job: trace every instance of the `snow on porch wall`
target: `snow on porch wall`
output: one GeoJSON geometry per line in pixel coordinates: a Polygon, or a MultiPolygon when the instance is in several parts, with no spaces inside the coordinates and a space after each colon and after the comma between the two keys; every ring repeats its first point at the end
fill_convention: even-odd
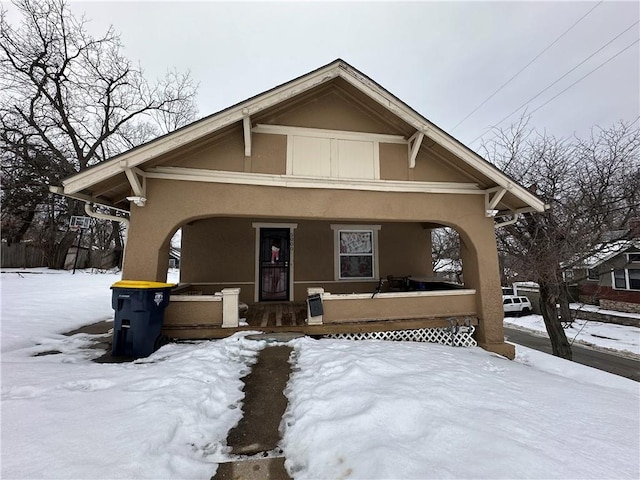
{"type": "Polygon", "coordinates": [[[375,141],[338,139],[339,138],[322,138],[294,135],[289,135],[288,139],[287,162],[287,174],[303,176],[311,176],[337,178],[380,179],[379,152],[379,143],[375,141]]]}

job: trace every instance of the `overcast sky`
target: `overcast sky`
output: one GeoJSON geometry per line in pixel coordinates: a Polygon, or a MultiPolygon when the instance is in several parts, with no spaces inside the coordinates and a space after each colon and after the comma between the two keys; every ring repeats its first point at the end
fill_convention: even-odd
{"type": "MultiPolygon", "coordinates": [[[[593,126],[608,127],[620,120],[635,121],[640,114],[639,2],[328,2],[114,2],[83,1],[71,3],[74,14],[86,13],[91,33],[102,34],[110,24],[121,34],[127,57],[141,64],[149,77],[161,76],[167,69],[189,70],[200,85],[198,100],[200,116],[209,115],[340,58],[363,72],[430,120],[471,147],[479,147],[475,139],[628,28],[626,32],[527,105],[529,112],[534,111],[530,125],[559,137],[588,135],[593,126]],[[460,125],[456,125],[565,32],[564,36],[460,125]],[[591,10],[588,15],[567,32],[570,27],[591,10]]],[[[517,113],[499,125],[506,126],[518,119],[517,113]]]]}

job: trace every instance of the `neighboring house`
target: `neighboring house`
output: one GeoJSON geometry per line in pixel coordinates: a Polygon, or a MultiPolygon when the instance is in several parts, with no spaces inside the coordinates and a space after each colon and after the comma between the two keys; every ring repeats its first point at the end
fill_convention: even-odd
{"type": "Polygon", "coordinates": [[[640,240],[619,240],[605,245],[595,254],[584,260],[579,268],[574,268],[565,278],[568,282],[575,281],[578,285],[580,301],[587,303],[596,304],[606,309],[636,313],[640,313],[640,240]]]}
{"type": "Polygon", "coordinates": [[[463,270],[461,262],[457,259],[445,258],[438,258],[433,265],[433,271],[436,278],[441,278],[446,281],[453,282],[462,282],[462,274],[463,270]]]}
{"type": "Polygon", "coordinates": [[[249,305],[248,318],[265,305],[275,305],[276,316],[296,302],[303,304],[311,294],[319,294],[303,320],[269,316],[247,328],[269,330],[287,329],[314,334],[448,327],[455,318],[476,324],[475,338],[481,347],[513,357],[513,346],[504,342],[499,272],[494,229],[501,223],[517,221],[518,214],[545,210],[541,200],[350,65],[339,59],[321,68],[127,152],[63,181],[63,186],[51,190],[89,204],[97,204],[130,213],[130,222],[123,272],[123,279],[165,281],[170,239],[182,227],[180,286],[165,313],[165,333],[176,338],[209,338],[225,336],[243,328],[238,319],[238,300],[249,305]],[[460,255],[464,272],[464,288],[431,291],[383,292],[373,295],[380,278],[411,275],[412,279],[432,277],[430,230],[444,226],[455,228],[461,237],[460,255]]]}
{"type": "Polygon", "coordinates": [[[171,246],[169,250],[169,254],[168,261],[169,268],[180,268],[180,259],[181,253],[180,249],[171,246]]]}

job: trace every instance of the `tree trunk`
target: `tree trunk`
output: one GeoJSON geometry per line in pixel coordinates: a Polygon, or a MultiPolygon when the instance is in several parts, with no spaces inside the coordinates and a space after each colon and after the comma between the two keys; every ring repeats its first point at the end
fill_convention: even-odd
{"type": "Polygon", "coordinates": [[[113,263],[110,267],[116,267],[122,269],[123,265],[122,266],[123,254],[124,249],[121,231],[121,226],[120,222],[113,221],[111,222],[112,228],[112,236],[114,244],[114,257],[113,263]]]}
{"type": "Polygon", "coordinates": [[[47,252],[48,266],[49,268],[60,269],[64,269],[67,254],[69,250],[74,244],[78,237],[78,233],[71,231],[67,231],[58,243],[54,239],[45,246],[47,252]]]}
{"type": "Polygon", "coordinates": [[[540,306],[544,321],[551,343],[553,355],[572,361],[572,354],[571,347],[568,341],[560,320],[557,305],[560,298],[558,285],[542,281],[539,281],[540,291],[540,306]]]}
{"type": "Polygon", "coordinates": [[[571,315],[571,311],[569,305],[569,297],[568,286],[566,282],[563,282],[560,286],[559,298],[558,302],[560,307],[560,316],[562,323],[567,324],[571,324],[573,320],[571,315]]]}
{"type": "Polygon", "coordinates": [[[19,217],[22,222],[19,228],[12,235],[8,236],[7,241],[8,247],[13,243],[20,243],[24,238],[31,225],[34,220],[35,214],[35,207],[28,211],[24,218],[19,217]]]}

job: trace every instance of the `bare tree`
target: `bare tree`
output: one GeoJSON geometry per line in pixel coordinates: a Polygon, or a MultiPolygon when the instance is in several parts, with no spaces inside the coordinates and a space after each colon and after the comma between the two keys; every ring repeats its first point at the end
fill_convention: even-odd
{"type": "Polygon", "coordinates": [[[571,359],[571,349],[561,322],[571,322],[567,284],[563,272],[572,268],[601,249],[607,232],[623,229],[627,221],[638,213],[638,178],[640,170],[640,131],[631,124],[622,122],[608,129],[594,128],[590,139],[560,140],[528,128],[526,119],[506,130],[497,131],[494,139],[484,145],[486,156],[498,166],[539,196],[550,206],[544,214],[524,214],[522,220],[498,231],[499,248],[503,254],[518,258],[520,264],[540,285],[540,306],[555,356],[571,359]]]}
{"type": "Polygon", "coordinates": [[[457,231],[449,227],[433,228],[431,237],[432,241],[432,266],[434,273],[448,276],[451,281],[462,283],[462,265],[460,255],[460,239],[457,231]]]}
{"type": "MultiPolygon", "coordinates": [[[[147,82],[141,69],[124,57],[119,37],[111,27],[102,37],[95,38],[87,32],[85,19],[73,16],[64,0],[17,0],[15,4],[21,13],[22,23],[16,27],[8,23],[6,12],[0,10],[0,158],[2,165],[3,237],[10,241],[20,241],[35,222],[57,231],[47,233],[48,242],[60,243],[62,251],[72,236],[63,232],[68,216],[79,211],[75,203],[49,198],[48,185],[58,183],[61,178],[83,170],[127,149],[193,121],[196,115],[195,98],[197,89],[189,75],[170,70],[164,78],[153,83],[147,82]]],[[[60,263],[59,255],[52,263],[60,263]]]]}

